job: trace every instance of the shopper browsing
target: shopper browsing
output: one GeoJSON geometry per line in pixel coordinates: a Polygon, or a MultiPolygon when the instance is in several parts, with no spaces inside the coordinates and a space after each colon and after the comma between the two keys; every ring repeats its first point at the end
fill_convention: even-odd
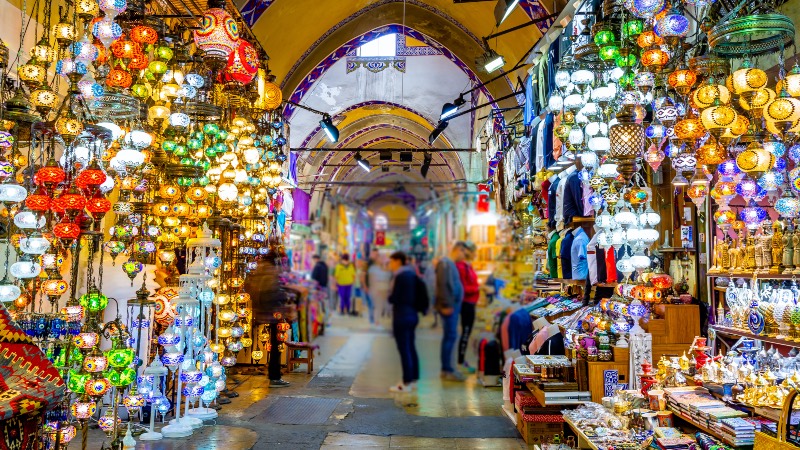
{"type": "Polygon", "coordinates": [[[396,252],[390,256],[389,267],[394,274],[392,289],[388,302],[393,305],[393,332],[401,359],[402,369],[402,381],[389,389],[393,392],[407,392],[413,390],[419,377],[419,360],[415,345],[415,330],[419,322],[418,313],[427,310],[428,300],[427,291],[423,282],[416,273],[414,268],[408,264],[406,253],[396,252]]]}
{"type": "Polygon", "coordinates": [[[340,301],[340,312],[342,316],[350,312],[352,292],[353,286],[356,280],[356,271],[354,265],[351,263],[349,254],[341,254],[340,261],[336,266],[334,272],[334,279],[336,283],[340,301]]]}
{"type": "Polygon", "coordinates": [[[441,346],[441,360],[442,370],[441,377],[446,380],[463,381],[465,377],[454,369],[453,358],[454,349],[458,338],[458,333],[457,329],[459,316],[464,296],[464,290],[456,263],[465,260],[466,244],[461,241],[457,241],[452,248],[449,257],[442,257],[436,267],[436,293],[435,308],[442,317],[443,329],[443,336],[441,346]]]}
{"type": "Polygon", "coordinates": [[[469,366],[465,359],[466,353],[471,332],[474,324],[476,313],[476,308],[480,295],[480,286],[477,275],[471,263],[475,256],[477,249],[474,243],[468,242],[466,244],[465,259],[456,263],[464,290],[464,298],[460,313],[462,332],[459,344],[458,355],[458,364],[463,366],[468,372],[473,372],[476,370],[469,366]]]}
{"type": "Polygon", "coordinates": [[[248,275],[244,290],[251,295],[253,320],[256,325],[253,329],[260,330],[264,327],[268,329],[271,347],[269,353],[267,374],[270,381],[270,387],[276,388],[289,386],[289,382],[282,380],[280,343],[277,338],[278,334],[277,324],[281,321],[281,317],[291,315],[291,308],[287,304],[287,295],[281,288],[279,280],[279,269],[273,252],[269,254],[265,258],[258,262],[256,269],[248,275]]]}

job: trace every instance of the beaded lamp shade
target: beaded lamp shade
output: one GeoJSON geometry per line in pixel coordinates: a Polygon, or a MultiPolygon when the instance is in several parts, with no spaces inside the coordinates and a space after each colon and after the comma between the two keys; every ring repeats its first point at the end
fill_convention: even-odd
{"type": "Polygon", "coordinates": [[[750,122],[748,118],[742,114],[738,114],[735,121],[726,129],[725,133],[722,134],[721,138],[725,138],[730,139],[736,138],[746,133],[750,124],[750,122]]]}
{"type": "Polygon", "coordinates": [[[224,78],[230,81],[236,81],[245,84],[250,83],[255,77],[258,71],[258,67],[259,59],[257,51],[252,44],[240,38],[238,47],[236,51],[230,53],[228,57],[228,65],[224,74],[224,78]]]}
{"type": "Polygon", "coordinates": [[[720,104],[728,104],[730,101],[730,92],[726,86],[710,83],[712,84],[704,84],[697,89],[692,96],[692,99],[695,105],[699,108],[706,108],[712,106],[718,99],[720,104]]]}
{"type": "Polygon", "coordinates": [[[655,30],[662,38],[681,38],[686,36],[689,30],[689,20],[675,10],[673,10],[657,21],[655,30]]]}
{"type": "Polygon", "coordinates": [[[131,29],[130,33],[130,37],[132,41],[137,42],[141,44],[155,44],[158,39],[158,34],[155,29],[145,25],[136,25],[131,29]]]}
{"type": "Polygon", "coordinates": [[[653,70],[657,70],[663,67],[668,63],[669,59],[669,54],[660,48],[658,47],[652,47],[642,53],[641,60],[642,65],[653,70]]]}
{"type": "Polygon", "coordinates": [[[714,106],[704,109],[701,114],[701,119],[703,127],[716,137],[720,136],[731,126],[736,122],[738,115],[734,109],[728,106],[721,105],[719,106],[714,106]]]}
{"type": "Polygon", "coordinates": [[[282,92],[279,86],[271,82],[267,81],[264,84],[263,93],[261,97],[263,104],[264,109],[273,110],[280,106],[282,102],[282,92]]]}
{"type": "Polygon", "coordinates": [[[663,10],[665,5],[665,0],[635,0],[630,3],[630,12],[637,17],[645,19],[651,18],[663,10]]]}
{"type": "Polygon", "coordinates": [[[709,168],[714,169],[718,165],[727,160],[728,155],[725,147],[712,139],[709,139],[708,141],[697,149],[697,164],[701,165],[712,166],[709,168]]]}
{"type": "Polygon", "coordinates": [[[733,89],[736,94],[743,94],[743,93],[756,91],[766,86],[768,79],[767,75],[762,69],[745,67],[736,71],[732,74],[731,81],[733,89]]]}
{"type": "Polygon", "coordinates": [[[673,167],[679,174],[692,172],[696,170],[697,164],[697,160],[696,156],[690,153],[682,153],[672,157],[672,163],[673,167]]]}
{"type": "Polygon", "coordinates": [[[46,75],[46,70],[41,66],[36,63],[36,60],[32,60],[18,68],[18,76],[23,82],[30,86],[35,86],[44,82],[46,75]]]}
{"type": "Polygon", "coordinates": [[[109,72],[106,79],[106,83],[109,87],[126,88],[130,87],[133,81],[131,74],[126,70],[124,70],[121,66],[117,66],[109,72]]]}
{"type": "Polygon", "coordinates": [[[764,148],[764,147],[753,141],[736,159],[736,163],[740,170],[746,173],[753,173],[766,172],[774,166],[775,162],[775,156],[764,148]]]}
{"type": "Polygon", "coordinates": [[[747,111],[753,110],[756,115],[761,116],[761,110],[769,103],[776,99],[777,95],[775,91],[769,88],[763,88],[758,90],[751,96],[741,96],[739,99],[739,104],[741,108],[747,111]]]}
{"type": "Polygon", "coordinates": [[[663,39],[659,36],[653,31],[649,30],[642,33],[637,37],[637,44],[642,48],[647,48],[656,45],[660,45],[664,43],[663,39]]]}
{"type": "Polygon", "coordinates": [[[784,123],[788,122],[795,123],[800,119],[800,100],[787,96],[783,90],[782,95],[766,105],[763,113],[766,120],[778,123],[784,123]]]}
{"type": "Polygon", "coordinates": [[[236,22],[225,10],[218,8],[211,8],[203,15],[200,29],[194,31],[194,40],[196,45],[207,54],[220,57],[226,57],[237,49],[239,34],[238,26],[236,22]]]}
{"type": "Polygon", "coordinates": [[[683,96],[688,93],[697,81],[697,74],[695,71],[688,69],[680,69],[671,73],[668,78],[668,82],[670,86],[683,96]]]}
{"type": "Polygon", "coordinates": [[[674,129],[675,137],[681,140],[694,140],[703,137],[706,131],[700,119],[688,114],[687,117],[675,124],[674,129]]]}

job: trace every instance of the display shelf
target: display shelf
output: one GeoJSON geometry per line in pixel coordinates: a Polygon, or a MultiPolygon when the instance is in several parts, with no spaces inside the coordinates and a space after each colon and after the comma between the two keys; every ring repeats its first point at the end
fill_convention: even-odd
{"type": "Polygon", "coordinates": [[[600,448],[591,441],[588,437],[570,418],[564,417],[565,422],[573,431],[578,437],[578,448],[589,448],[594,450],[598,450],[600,448]]]}
{"type": "Polygon", "coordinates": [[[572,220],[573,223],[594,223],[595,221],[595,217],[574,217],[572,220]]]}
{"type": "Polygon", "coordinates": [[[707,274],[708,278],[712,279],[715,278],[736,278],[751,279],[753,278],[767,280],[788,280],[800,278],[800,275],[796,274],[774,274],[764,273],[742,272],[735,272],[733,273],[717,273],[707,274]]]}
{"type": "Polygon", "coordinates": [[[660,247],[657,251],[668,253],[690,252],[691,253],[695,252],[696,250],[692,248],[680,247],[660,247]]]}
{"type": "Polygon", "coordinates": [[[586,279],[568,279],[554,278],[550,278],[548,281],[556,283],[563,284],[582,285],[586,283],[586,279]]]}
{"type": "Polygon", "coordinates": [[[534,382],[526,382],[526,386],[536,399],[541,406],[564,405],[581,405],[589,401],[591,394],[587,391],[544,391],[534,382]]]}
{"type": "Polygon", "coordinates": [[[747,331],[716,325],[712,325],[708,327],[713,330],[718,334],[732,336],[743,337],[788,347],[800,348],[800,342],[793,341],[784,339],[780,339],[766,336],[756,335],[747,331]]]}
{"type": "Polygon", "coordinates": [[[734,446],[736,448],[752,448],[752,446],[737,446],[734,441],[726,437],[704,425],[701,424],[693,420],[687,416],[681,413],[675,408],[669,406],[669,410],[672,411],[674,416],[678,418],[696,428],[718,439],[724,443],[728,445],[734,446]]]}

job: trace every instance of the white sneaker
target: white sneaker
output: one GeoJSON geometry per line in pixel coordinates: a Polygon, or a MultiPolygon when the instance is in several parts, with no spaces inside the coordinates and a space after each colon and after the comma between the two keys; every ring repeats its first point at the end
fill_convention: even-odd
{"type": "Polygon", "coordinates": [[[389,388],[390,392],[404,393],[413,391],[416,389],[416,385],[414,382],[407,384],[405,384],[401,382],[396,385],[392,386],[389,388]]]}

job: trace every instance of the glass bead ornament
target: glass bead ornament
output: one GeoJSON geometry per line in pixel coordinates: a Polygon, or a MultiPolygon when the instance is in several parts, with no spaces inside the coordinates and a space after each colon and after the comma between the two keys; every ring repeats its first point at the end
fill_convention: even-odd
{"type": "Polygon", "coordinates": [[[737,166],[742,172],[749,173],[762,173],[771,169],[775,164],[775,155],[766,150],[762,145],[755,141],[750,143],[747,148],[737,156],[736,161],[737,166]]]}
{"type": "Polygon", "coordinates": [[[768,217],[765,209],[759,206],[752,200],[750,200],[747,207],[742,210],[739,215],[740,218],[748,229],[755,229],[768,217]]]}
{"type": "Polygon", "coordinates": [[[237,23],[225,10],[218,8],[211,8],[205,12],[201,20],[200,29],[193,31],[194,41],[198,48],[208,54],[217,57],[226,57],[236,50],[239,38],[239,32],[237,23]]]}
{"type": "Polygon", "coordinates": [[[663,38],[682,38],[687,36],[689,29],[689,20],[681,14],[675,9],[673,9],[656,21],[655,29],[656,33],[663,38]]]}
{"type": "Polygon", "coordinates": [[[749,60],[745,60],[741,68],[735,71],[731,76],[731,84],[735,93],[739,95],[756,91],[766,86],[768,79],[766,72],[757,68],[752,68],[749,60]]]}
{"type": "Polygon", "coordinates": [[[635,16],[644,19],[650,19],[662,11],[665,6],[665,0],[633,0],[630,5],[630,12],[635,16]]]}

